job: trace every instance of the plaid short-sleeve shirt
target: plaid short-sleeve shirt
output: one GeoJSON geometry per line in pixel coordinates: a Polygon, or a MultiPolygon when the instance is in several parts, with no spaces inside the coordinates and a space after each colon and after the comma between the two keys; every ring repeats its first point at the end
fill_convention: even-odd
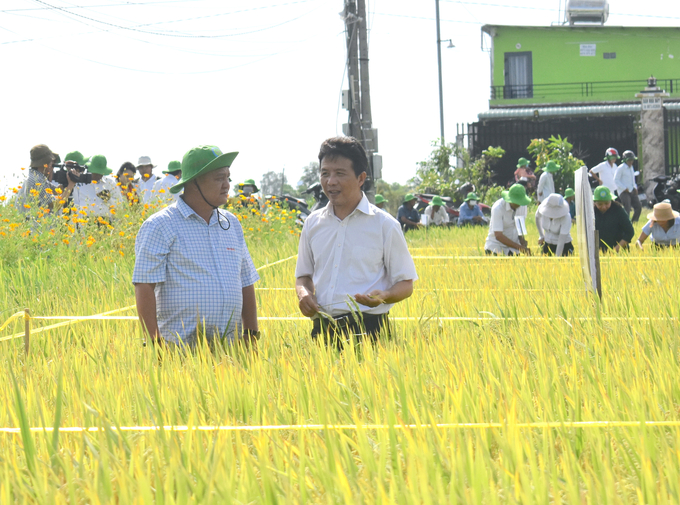
{"type": "Polygon", "coordinates": [[[235,216],[225,210],[213,211],[208,224],[181,199],[148,218],[141,227],[136,239],[136,259],[132,282],[155,284],[156,309],[159,328],[162,337],[168,341],[179,343],[179,339],[190,345],[198,332],[205,328],[209,337],[218,334],[231,339],[241,322],[242,300],[242,288],[252,285],[259,279],[248,250],[240,223],[235,216]],[[224,230],[219,226],[217,212],[221,213],[222,223],[229,222],[229,230],[224,230]]]}

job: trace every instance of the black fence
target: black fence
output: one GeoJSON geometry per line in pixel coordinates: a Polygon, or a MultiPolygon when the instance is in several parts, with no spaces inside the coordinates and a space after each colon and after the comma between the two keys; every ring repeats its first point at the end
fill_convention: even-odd
{"type": "MultiPolygon", "coordinates": [[[[559,96],[578,96],[584,98],[600,96],[604,97],[623,93],[630,94],[631,101],[635,94],[643,90],[648,84],[646,80],[631,80],[629,81],[607,81],[564,83],[521,85],[507,85],[491,86],[491,99],[508,99],[531,98],[537,99],[559,96]]],[[[671,94],[680,92],[680,79],[657,79],[657,86],[671,94]]]]}
{"type": "Polygon", "coordinates": [[[458,139],[469,151],[472,157],[477,157],[490,146],[502,147],[506,153],[495,168],[497,184],[504,185],[514,178],[517,161],[520,157],[530,158],[527,148],[533,139],[540,138],[548,139],[552,136],[566,138],[573,146],[573,153],[575,157],[582,159],[587,166],[592,167],[602,161],[607,148],[614,147],[621,152],[630,149],[637,153],[638,145],[635,114],[618,116],[530,119],[510,119],[488,120],[458,126],[458,139]]]}
{"type": "Polygon", "coordinates": [[[665,164],[667,174],[674,174],[680,172],[680,110],[672,110],[664,109],[664,128],[666,152],[665,153],[666,157],[665,164]]]}

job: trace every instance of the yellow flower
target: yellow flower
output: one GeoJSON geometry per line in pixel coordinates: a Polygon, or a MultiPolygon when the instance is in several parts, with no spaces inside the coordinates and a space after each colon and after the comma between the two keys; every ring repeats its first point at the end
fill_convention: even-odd
{"type": "Polygon", "coordinates": [[[24,204],[23,207],[27,209],[29,209],[32,207],[28,204],[24,204]]]}
{"type": "Polygon", "coordinates": [[[62,194],[62,189],[60,188],[56,188],[55,190],[57,194],[62,194]]]}
{"type": "Polygon", "coordinates": [[[68,239],[63,239],[62,241],[63,243],[68,245],[70,243],[68,239]]]}
{"type": "Polygon", "coordinates": [[[4,202],[6,200],[6,196],[2,195],[0,195],[0,202],[4,202]]]}
{"type": "Polygon", "coordinates": [[[125,232],[124,231],[120,231],[119,234],[122,238],[123,237],[125,236],[125,232]]]}

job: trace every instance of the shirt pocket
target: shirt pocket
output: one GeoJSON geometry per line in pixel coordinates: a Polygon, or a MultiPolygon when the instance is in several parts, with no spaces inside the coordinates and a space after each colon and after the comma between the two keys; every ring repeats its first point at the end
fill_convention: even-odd
{"type": "Polygon", "coordinates": [[[362,280],[374,280],[374,278],[382,272],[384,264],[383,251],[382,247],[378,246],[355,246],[354,251],[353,258],[348,266],[351,268],[355,267],[362,272],[364,278],[362,280]]]}

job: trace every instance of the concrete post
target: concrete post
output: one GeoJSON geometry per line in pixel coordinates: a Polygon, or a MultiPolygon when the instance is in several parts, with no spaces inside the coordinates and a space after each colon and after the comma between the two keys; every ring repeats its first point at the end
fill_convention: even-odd
{"type": "Polygon", "coordinates": [[[665,158],[666,150],[665,143],[663,98],[668,97],[668,93],[656,86],[656,80],[653,76],[648,79],[648,86],[635,96],[641,99],[641,153],[643,182],[648,203],[653,200],[653,184],[648,183],[654,178],[661,175],[665,175],[665,158]]]}

